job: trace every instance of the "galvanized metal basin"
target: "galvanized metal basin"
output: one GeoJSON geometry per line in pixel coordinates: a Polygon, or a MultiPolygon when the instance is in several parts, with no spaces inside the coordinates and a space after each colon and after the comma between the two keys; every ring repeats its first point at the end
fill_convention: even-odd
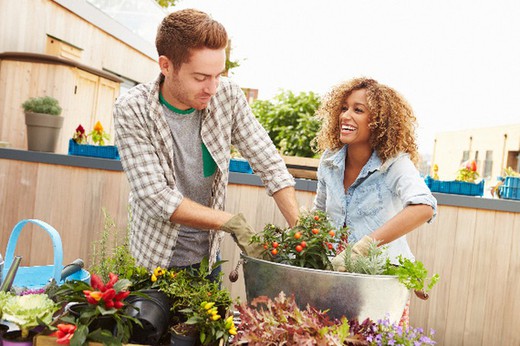
{"type": "Polygon", "coordinates": [[[259,296],[267,296],[274,299],[282,291],[287,295],[294,295],[296,302],[300,308],[304,309],[308,304],[320,310],[329,310],[328,315],[337,318],[344,316],[348,319],[357,318],[360,322],[367,318],[377,321],[388,316],[391,322],[398,322],[402,315],[410,294],[404,285],[400,284],[395,276],[356,274],[304,268],[271,262],[254,258],[241,254],[243,261],[243,267],[246,292],[248,302],[259,296]]]}

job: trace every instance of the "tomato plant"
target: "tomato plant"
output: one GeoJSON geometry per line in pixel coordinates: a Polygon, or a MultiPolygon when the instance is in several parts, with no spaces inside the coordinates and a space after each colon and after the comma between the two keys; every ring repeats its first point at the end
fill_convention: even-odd
{"type": "Polygon", "coordinates": [[[263,254],[263,258],[270,261],[303,267],[326,270],[331,269],[330,258],[336,255],[338,249],[342,249],[348,236],[347,228],[335,229],[331,224],[326,214],[320,210],[302,214],[296,227],[283,229],[271,224],[266,225],[263,231],[252,237],[252,243],[269,244],[263,254]]]}

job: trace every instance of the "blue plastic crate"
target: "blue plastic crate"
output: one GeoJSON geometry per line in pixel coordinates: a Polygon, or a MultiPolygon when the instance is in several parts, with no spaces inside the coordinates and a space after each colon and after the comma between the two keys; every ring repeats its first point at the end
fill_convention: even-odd
{"type": "Polygon", "coordinates": [[[424,180],[432,192],[438,192],[450,194],[455,194],[473,196],[483,196],[484,192],[484,180],[477,184],[473,183],[458,181],[445,181],[435,180],[429,176],[424,180]]]}
{"type": "Polygon", "coordinates": [[[120,159],[117,147],[112,145],[102,146],[93,145],[85,144],[77,144],[74,140],[70,139],[69,142],[68,155],[73,155],[95,157],[110,159],[120,159]]]}
{"type": "Polygon", "coordinates": [[[520,177],[505,177],[504,183],[500,187],[500,197],[506,199],[520,200],[520,177]]]}
{"type": "Polygon", "coordinates": [[[252,175],[253,171],[250,165],[247,160],[240,158],[232,158],[230,161],[229,170],[233,172],[248,173],[252,175]]]}

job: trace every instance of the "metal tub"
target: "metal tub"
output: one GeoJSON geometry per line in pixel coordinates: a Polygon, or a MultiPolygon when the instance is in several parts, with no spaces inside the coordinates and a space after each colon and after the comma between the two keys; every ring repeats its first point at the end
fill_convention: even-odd
{"type": "Polygon", "coordinates": [[[287,295],[294,295],[296,302],[300,308],[304,309],[308,304],[320,310],[329,310],[328,315],[335,318],[347,317],[349,319],[357,318],[360,322],[367,318],[377,321],[388,316],[391,322],[398,322],[402,315],[410,294],[404,285],[400,284],[395,276],[357,274],[305,268],[276,263],[254,258],[241,254],[243,261],[243,268],[247,299],[248,302],[259,296],[267,296],[274,299],[282,291],[287,295]]]}

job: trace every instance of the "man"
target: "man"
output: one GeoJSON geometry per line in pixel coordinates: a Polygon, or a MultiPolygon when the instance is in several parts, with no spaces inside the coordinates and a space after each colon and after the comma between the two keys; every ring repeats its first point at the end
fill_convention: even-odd
{"type": "Polygon", "coordinates": [[[249,245],[249,239],[254,233],[241,214],[235,215],[223,211],[229,172],[230,149],[233,144],[250,163],[265,185],[268,194],[272,195],[289,225],[294,226],[299,215],[294,189],[294,181],[265,131],[254,117],[239,86],[221,75],[225,70],[227,34],[223,26],[203,12],[191,9],[173,12],[165,18],[159,27],[156,40],[161,74],[157,80],[145,85],[139,85],[120,97],[116,103],[114,111],[116,140],[122,163],[131,187],[130,202],[132,215],[130,241],[130,248],[138,264],[148,268],[196,266],[206,255],[213,264],[218,254],[224,231],[231,233],[240,248],[248,255],[257,256],[260,250],[258,246],[249,245]]]}

